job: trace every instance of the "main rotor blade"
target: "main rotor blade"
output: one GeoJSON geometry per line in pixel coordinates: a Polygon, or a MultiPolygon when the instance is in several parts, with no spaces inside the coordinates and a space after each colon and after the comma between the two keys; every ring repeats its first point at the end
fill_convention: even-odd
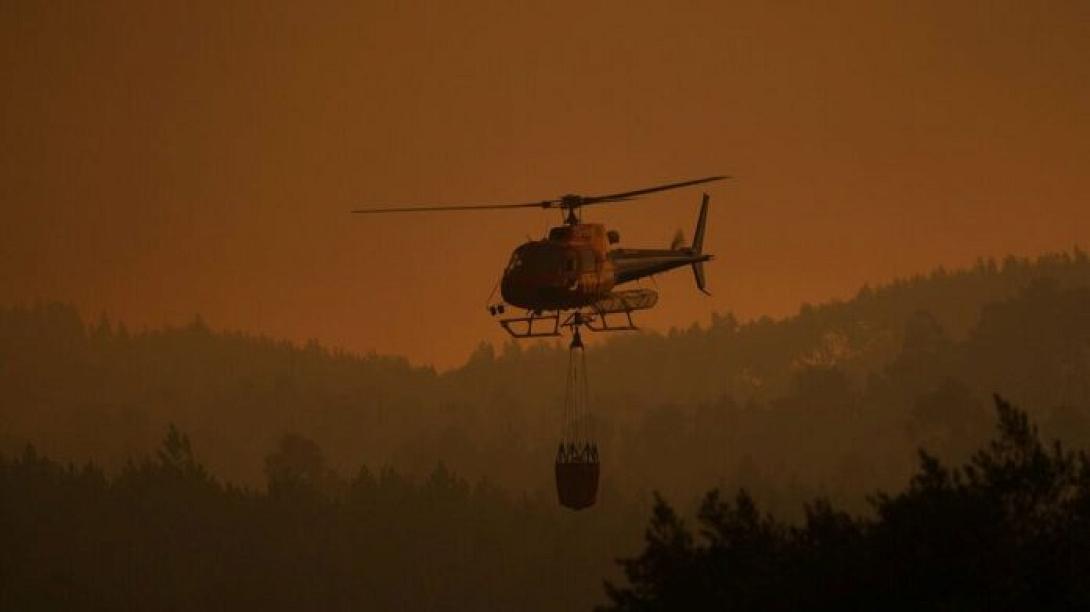
{"type": "Polygon", "coordinates": [[[728,176],[713,176],[704,178],[687,181],[668,184],[631,191],[595,196],[588,196],[582,198],[581,204],[589,204],[619,201],[651,193],[679,188],[726,179],[731,178],[728,176]]]}
{"type": "Polygon", "coordinates": [[[437,206],[419,206],[358,209],[350,211],[353,213],[364,214],[398,212],[425,212],[448,211],[480,210],[491,209],[536,208],[550,208],[557,204],[558,200],[547,200],[538,202],[505,204],[469,205],[437,206]]]}
{"type": "Polygon", "coordinates": [[[714,176],[705,178],[656,186],[632,191],[588,197],[571,195],[556,199],[522,203],[473,205],[431,206],[388,207],[351,210],[352,213],[363,214],[402,212],[431,212],[533,208],[577,208],[581,205],[632,200],[641,195],[731,178],[727,176],[714,176]]]}

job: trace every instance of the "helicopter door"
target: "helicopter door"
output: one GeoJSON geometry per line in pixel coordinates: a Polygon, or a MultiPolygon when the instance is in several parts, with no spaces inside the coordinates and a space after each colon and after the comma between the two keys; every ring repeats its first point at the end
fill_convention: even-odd
{"type": "Polygon", "coordinates": [[[598,286],[598,264],[594,249],[579,249],[578,254],[579,260],[580,284],[585,291],[596,291],[598,286]]]}
{"type": "Polygon", "coordinates": [[[577,289],[579,284],[579,263],[577,253],[569,251],[564,254],[561,274],[568,286],[568,290],[573,291],[577,289]]]}
{"type": "Polygon", "coordinates": [[[596,260],[594,251],[590,249],[579,250],[580,266],[580,272],[584,274],[596,272],[596,260]]]}

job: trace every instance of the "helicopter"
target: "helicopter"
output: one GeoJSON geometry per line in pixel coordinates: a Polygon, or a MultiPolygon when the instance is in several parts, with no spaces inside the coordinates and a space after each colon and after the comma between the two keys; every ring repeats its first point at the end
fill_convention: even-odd
{"type": "Polygon", "coordinates": [[[588,196],[569,194],[554,199],[520,203],[447,206],[417,206],[357,209],[350,212],[360,214],[426,212],[529,208],[558,209],[563,213],[563,225],[552,227],[542,240],[530,240],[515,248],[498,284],[503,302],[488,304],[488,311],[513,338],[531,338],[561,335],[561,328],[570,326],[577,335],[580,325],[595,331],[637,330],[632,317],[633,312],[653,308],[658,301],[658,292],[645,288],[616,290],[617,286],[673,269],[690,265],[698,289],[708,295],[703,264],[714,257],[702,251],[710,196],[703,194],[692,243],[684,247],[680,232],[669,249],[611,248],[620,241],[619,231],[606,229],[604,223],[582,223],[582,207],[590,205],[631,201],[652,193],[682,188],[731,178],[727,176],[712,176],[610,194],[588,196]],[[525,316],[506,316],[509,306],[525,309],[525,316]],[[624,316],[620,325],[609,319],[610,314],[624,316]]]}

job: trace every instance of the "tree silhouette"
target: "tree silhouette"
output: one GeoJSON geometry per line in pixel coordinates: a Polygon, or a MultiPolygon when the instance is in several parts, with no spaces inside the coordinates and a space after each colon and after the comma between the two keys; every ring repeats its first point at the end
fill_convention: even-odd
{"type": "Polygon", "coordinates": [[[283,498],[313,497],[318,495],[335,496],[340,488],[336,473],[328,467],[322,450],[314,441],[293,432],[282,437],[276,450],[265,458],[265,470],[269,494],[274,497],[283,498]]]}
{"type": "Polygon", "coordinates": [[[896,495],[879,493],[872,497],[874,516],[854,518],[819,500],[808,505],[802,525],[791,525],[759,513],[752,499],[742,490],[733,503],[722,501],[717,490],[707,494],[698,514],[699,532],[695,537],[663,499],[657,498],[641,555],[620,561],[629,584],[620,587],[607,582],[608,610],[861,608],[870,609],[1084,609],[1090,605],[1090,592],[1085,579],[1090,573],[1090,461],[1085,453],[1068,451],[1058,442],[1046,448],[1026,414],[996,396],[997,429],[995,437],[962,466],[950,469],[925,451],[920,451],[920,463],[906,490],[896,495]]]}
{"type": "Polygon", "coordinates": [[[990,389],[1004,389],[1049,436],[1080,449],[1090,442],[1090,259],[1078,252],[1028,260],[1011,258],[871,286],[852,299],[806,306],[793,316],[742,321],[725,312],[706,326],[612,337],[593,346],[594,416],[604,463],[600,508],[576,521],[557,513],[547,469],[556,445],[558,392],[553,372],[563,372],[566,349],[546,344],[483,349],[463,367],[440,373],[395,357],[347,354],[315,343],[300,345],[216,329],[200,320],[181,327],[128,331],[121,322],[83,321],[75,307],[53,304],[0,308],[0,452],[7,455],[0,478],[0,590],[4,610],[51,600],[103,602],[102,608],[215,607],[281,607],[577,609],[601,599],[600,578],[622,585],[622,570],[611,558],[635,553],[653,489],[673,500],[697,500],[712,485],[730,493],[744,485],[748,501],[728,493],[677,524],[689,534],[691,554],[662,557],[698,566],[703,550],[731,561],[696,575],[725,593],[720,600],[757,602],[756,607],[813,607],[812,600],[871,606],[881,592],[908,602],[965,602],[1086,601],[1074,586],[1087,545],[1085,485],[1025,491],[1026,480],[1077,481],[1083,464],[1076,453],[1069,467],[1047,445],[1035,461],[1020,463],[986,445],[990,389]],[[722,532],[748,534],[749,547],[765,541],[771,557],[748,555],[722,532]],[[917,465],[913,450],[923,445],[934,460],[917,465]],[[992,473],[1006,474],[1016,494],[1004,491],[992,473]],[[999,471],[973,461],[985,451],[999,471]],[[987,559],[976,553],[981,542],[995,549],[987,559]],[[1024,465],[1026,476],[1012,477],[1011,465],[1024,465]],[[40,450],[28,457],[21,450],[31,441],[40,450]],[[331,466],[351,468],[341,480],[331,466]],[[1002,573],[1011,586],[993,586],[1002,573]]]}

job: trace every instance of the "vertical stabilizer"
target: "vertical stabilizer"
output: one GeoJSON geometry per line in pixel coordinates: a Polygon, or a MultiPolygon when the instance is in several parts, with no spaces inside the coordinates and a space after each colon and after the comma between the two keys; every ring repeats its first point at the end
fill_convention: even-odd
{"type": "Polygon", "coordinates": [[[701,254],[706,224],[708,206],[709,202],[709,196],[706,192],[703,197],[697,224],[693,238],[692,249],[695,254],[701,254]]]}
{"type": "MultiPolygon", "coordinates": [[[[708,207],[710,197],[706,192],[703,197],[696,228],[694,232],[693,242],[691,248],[694,255],[702,255],[703,243],[706,225],[708,207]]],[[[698,289],[709,296],[710,294],[706,289],[706,283],[703,265],[703,261],[697,261],[692,264],[695,281],[698,289]]]]}

